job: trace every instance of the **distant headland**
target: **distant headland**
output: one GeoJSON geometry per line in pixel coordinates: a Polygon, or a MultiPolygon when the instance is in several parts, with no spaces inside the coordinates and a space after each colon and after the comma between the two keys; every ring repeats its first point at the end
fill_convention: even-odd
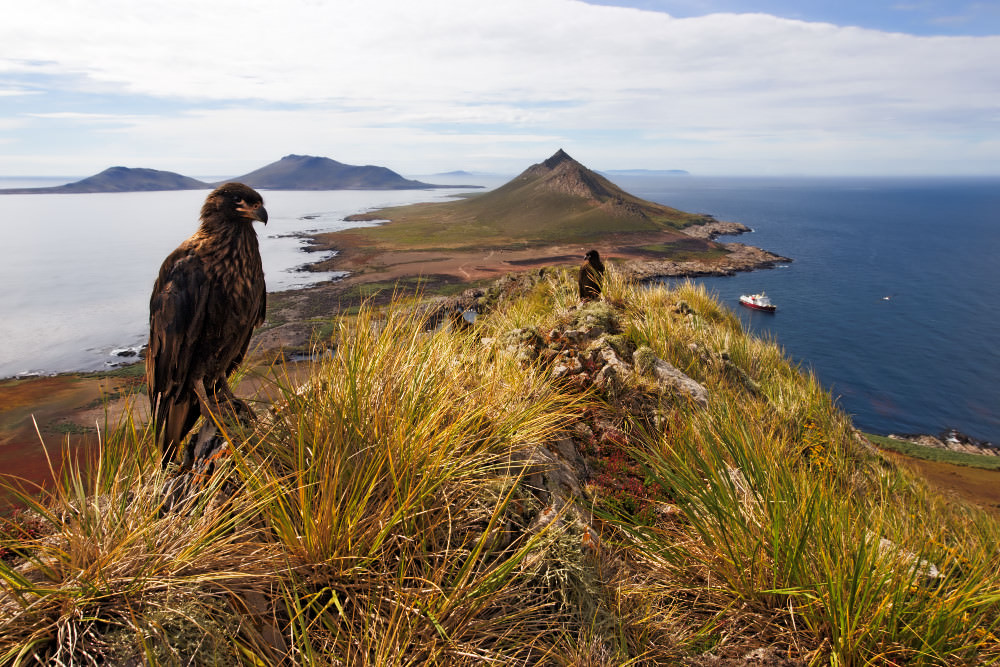
{"type": "Polygon", "coordinates": [[[0,189],[0,194],[66,194],[164,191],[209,189],[226,181],[239,181],[258,189],[287,190],[396,190],[450,188],[477,188],[483,186],[462,184],[432,184],[406,178],[385,167],[371,165],[359,166],[345,164],[325,157],[298,155],[287,155],[279,160],[245,174],[215,182],[205,182],[173,172],[146,168],[111,167],[93,176],[68,184],[46,187],[0,189]]]}
{"type": "Polygon", "coordinates": [[[667,176],[690,176],[690,172],[681,169],[661,170],[637,169],[619,169],[617,170],[602,170],[598,172],[604,175],[611,176],[648,176],[652,177],[667,176]]]}
{"type": "Polygon", "coordinates": [[[211,188],[210,184],[172,172],[145,168],[132,168],[115,166],[82,180],[62,185],[45,187],[0,189],[0,194],[71,194],[185,190],[204,189],[211,188]]]}

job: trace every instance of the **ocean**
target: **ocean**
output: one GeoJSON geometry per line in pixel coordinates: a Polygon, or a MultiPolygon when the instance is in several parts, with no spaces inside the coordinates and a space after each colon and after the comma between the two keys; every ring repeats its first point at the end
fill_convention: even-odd
{"type": "Polygon", "coordinates": [[[950,428],[1000,445],[1000,184],[1000,179],[888,178],[716,178],[676,177],[619,179],[619,184],[638,196],[689,211],[708,213],[751,226],[753,233],[718,240],[738,240],[795,259],[781,268],[698,280],[738,314],[748,330],[773,337],[796,362],[813,371],[860,428],[879,434],[939,433],[950,428]],[[739,295],[765,291],[779,309],[772,315],[739,306],[739,295]]]}
{"type": "MultiPolygon", "coordinates": [[[[0,287],[0,378],[22,375],[101,370],[130,361],[148,338],[148,301],[161,261],[181,242],[197,229],[199,211],[209,190],[83,194],[0,195],[0,287]]],[[[262,191],[270,221],[266,226],[256,223],[269,293],[298,288],[337,277],[338,273],[315,273],[301,270],[304,265],[324,259],[330,254],[307,253],[306,234],[371,224],[343,221],[350,214],[396,205],[444,199],[469,189],[390,191],[262,191]]],[[[0,187],[29,187],[53,185],[23,179],[0,179],[0,187]]]]}
{"type": "MultiPolygon", "coordinates": [[[[615,176],[621,187],[646,199],[748,225],[755,231],[733,239],[795,259],[781,268],[700,280],[739,315],[749,331],[773,337],[796,363],[811,369],[861,428],[876,433],[937,433],[952,427],[976,438],[1000,444],[1000,292],[997,288],[1000,271],[1000,179],[740,178],[681,176],[615,176]],[[778,305],[774,315],[739,307],[739,294],[763,291],[778,305]]],[[[149,291],[162,258],[197,227],[197,214],[206,191],[152,193],[0,196],[4,242],[0,253],[0,376],[105,368],[121,361],[118,352],[137,349],[145,341],[149,291]]],[[[426,191],[262,192],[271,220],[258,228],[269,291],[292,289],[334,276],[296,270],[319,257],[306,255],[301,234],[357,226],[342,219],[350,214],[392,205],[447,198],[458,190],[426,191]]],[[[23,186],[0,181],[0,187],[23,186]]]]}

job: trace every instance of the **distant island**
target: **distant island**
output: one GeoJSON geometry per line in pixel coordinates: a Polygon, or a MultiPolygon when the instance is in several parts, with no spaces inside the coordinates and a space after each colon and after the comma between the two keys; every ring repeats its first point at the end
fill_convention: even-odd
{"type": "Polygon", "coordinates": [[[145,168],[132,168],[116,166],[107,169],[93,176],[69,184],[47,187],[0,189],[0,194],[63,194],[162,191],[208,189],[211,184],[171,172],[145,168]]]}
{"type": "Polygon", "coordinates": [[[455,178],[480,178],[478,177],[494,178],[509,177],[510,174],[491,172],[487,172],[460,170],[455,170],[451,171],[431,174],[432,177],[455,178]]]}
{"type": "Polygon", "coordinates": [[[392,190],[464,187],[482,187],[475,185],[452,185],[432,184],[406,178],[385,167],[369,165],[361,166],[348,165],[328,158],[302,155],[287,155],[278,161],[233,179],[259,189],[294,190],[392,190]]]}
{"type": "Polygon", "coordinates": [[[689,176],[690,172],[681,169],[663,170],[635,169],[621,169],[617,170],[603,170],[598,172],[602,174],[614,176],[689,176]]]}
{"type": "Polygon", "coordinates": [[[212,183],[202,181],[172,172],[145,168],[111,167],[93,176],[68,184],[46,187],[0,189],[0,194],[66,194],[165,191],[209,189],[227,181],[239,181],[260,189],[285,190],[395,190],[449,188],[478,188],[483,186],[433,184],[407,179],[387,168],[373,165],[359,166],[348,165],[325,157],[290,155],[244,175],[212,183]]]}

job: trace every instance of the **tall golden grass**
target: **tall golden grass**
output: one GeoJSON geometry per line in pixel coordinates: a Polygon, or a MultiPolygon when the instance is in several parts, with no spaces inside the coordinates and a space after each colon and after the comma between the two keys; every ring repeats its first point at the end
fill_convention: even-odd
{"type": "Polygon", "coordinates": [[[505,297],[469,331],[432,330],[407,300],[336,319],[330,349],[300,385],[275,368],[255,427],[228,431],[231,452],[200,492],[179,509],[163,510],[163,478],[147,429],[126,412],[122,422],[110,426],[93,461],[64,463],[60,482],[48,491],[19,492],[26,509],[0,531],[0,664],[340,664],[344,665],[503,664],[700,664],[749,654],[813,665],[992,664],[1000,661],[1000,533],[995,515],[939,496],[866,444],[814,376],[791,364],[776,343],[746,335],[738,319],[702,288],[688,284],[671,289],[630,284],[611,269],[602,304],[580,309],[569,273],[549,270],[530,289],[505,297]],[[586,312],[610,318],[632,349],[647,348],[706,386],[709,406],[699,407],[637,375],[613,395],[554,382],[546,365],[510,351],[510,331],[577,325],[586,312]],[[536,448],[573,437],[591,475],[577,501],[592,524],[584,527],[528,483],[526,463],[536,448]],[[588,442],[601,437],[599,423],[615,425],[615,443],[588,442]],[[601,459],[611,446],[626,462],[601,459]],[[627,469],[632,478],[615,481],[614,471],[627,469]]]}

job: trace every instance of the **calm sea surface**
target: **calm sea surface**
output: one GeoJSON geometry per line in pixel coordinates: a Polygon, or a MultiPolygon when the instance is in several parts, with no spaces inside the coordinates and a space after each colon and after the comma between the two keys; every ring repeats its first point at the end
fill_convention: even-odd
{"type": "MultiPolygon", "coordinates": [[[[0,378],[22,374],[103,369],[124,359],[117,354],[124,350],[138,350],[148,337],[148,299],[161,262],[177,245],[197,229],[199,212],[208,190],[167,192],[39,195],[0,195],[0,378]]],[[[381,207],[446,198],[464,190],[262,192],[269,215],[267,226],[256,223],[268,290],[281,291],[331,279],[338,274],[304,272],[296,269],[329,255],[303,252],[307,244],[300,234],[361,226],[342,220],[348,215],[381,207]]],[[[0,179],[0,187],[48,186],[53,184],[0,179]]]]}
{"type": "Polygon", "coordinates": [[[1000,179],[739,179],[682,177],[669,179],[620,179],[620,184],[641,197],[749,225],[755,231],[737,239],[795,259],[784,268],[699,280],[739,314],[749,330],[772,335],[793,359],[812,369],[861,428],[878,433],[938,433],[949,427],[1000,445],[1000,231],[1000,179]],[[739,307],[739,295],[765,290],[779,308],[774,315],[739,307]]]}
{"type": "MultiPolygon", "coordinates": [[[[794,360],[812,369],[861,428],[877,432],[937,432],[951,428],[1000,444],[1000,262],[1000,179],[777,179],[621,176],[614,179],[633,195],[749,225],[756,231],[737,239],[796,259],[787,267],[701,281],[737,312],[751,331],[772,335],[794,360]],[[775,315],[753,312],[738,306],[739,294],[765,290],[779,307],[775,315]]],[[[205,191],[154,193],[0,196],[0,286],[0,378],[21,373],[97,369],[117,360],[115,350],[138,347],[145,341],[149,291],[162,258],[194,230],[205,191]]],[[[456,191],[263,192],[271,223],[258,227],[269,291],[289,289],[332,277],[293,270],[317,257],[302,253],[303,241],[295,234],[357,225],[342,221],[349,214],[383,206],[445,198],[456,191]]],[[[0,187],[22,186],[0,181],[0,187]]]]}

